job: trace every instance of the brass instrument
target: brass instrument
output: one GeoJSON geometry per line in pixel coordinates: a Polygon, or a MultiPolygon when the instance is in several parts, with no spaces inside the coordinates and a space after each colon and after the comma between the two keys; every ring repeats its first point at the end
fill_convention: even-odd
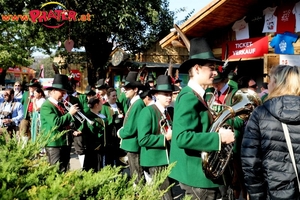
{"type": "Polygon", "coordinates": [[[162,116],[162,118],[159,122],[160,126],[160,130],[163,135],[166,135],[168,131],[168,130],[172,128],[171,124],[167,118],[167,117],[162,116]]]}
{"type": "MultiPolygon", "coordinates": [[[[74,115],[73,116],[78,120],[79,120],[80,123],[82,123],[86,120],[90,125],[93,125],[94,123],[93,121],[87,118],[84,114],[79,111],[76,111],[78,112],[74,115]]],[[[64,104],[66,110],[69,111],[71,106],[73,105],[68,101],[64,100],[63,104],[64,104]]]]}
{"type": "MultiPolygon", "coordinates": [[[[233,106],[228,106],[224,105],[224,109],[219,113],[214,122],[210,128],[209,132],[218,132],[221,127],[226,128],[233,128],[229,126],[224,123],[229,119],[238,116],[243,119],[247,119],[250,115],[256,106],[261,105],[261,100],[257,94],[257,93],[253,91],[246,88],[244,88],[237,91],[233,97],[233,106]]],[[[213,180],[217,179],[222,176],[231,157],[232,153],[233,143],[229,144],[221,144],[221,151],[205,152],[201,152],[203,171],[207,177],[213,180]]]]}

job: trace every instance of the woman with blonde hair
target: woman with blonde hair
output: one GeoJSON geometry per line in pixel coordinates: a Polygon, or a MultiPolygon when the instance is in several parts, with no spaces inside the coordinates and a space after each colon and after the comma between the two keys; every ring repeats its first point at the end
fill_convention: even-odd
{"type": "Polygon", "coordinates": [[[296,168],[299,173],[300,166],[300,147],[299,149],[300,137],[300,67],[296,66],[279,65],[271,69],[270,76],[270,81],[268,85],[269,93],[268,97],[264,104],[256,108],[253,112],[246,127],[242,143],[241,156],[245,182],[249,194],[251,199],[299,199],[299,186],[297,182],[297,178],[288,149],[282,125],[286,123],[294,153],[294,158],[298,164],[296,168]]]}

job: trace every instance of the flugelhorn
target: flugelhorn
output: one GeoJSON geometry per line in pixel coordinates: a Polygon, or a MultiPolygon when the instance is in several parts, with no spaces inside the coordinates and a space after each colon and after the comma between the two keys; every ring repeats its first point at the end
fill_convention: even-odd
{"type": "MultiPolygon", "coordinates": [[[[82,112],[78,111],[77,112],[74,116],[77,120],[80,120],[78,121],[82,123],[86,120],[90,125],[92,125],[94,124],[94,122],[86,117],[82,112]]],[[[71,106],[74,104],[72,104],[68,101],[64,100],[63,104],[64,104],[66,110],[69,111],[71,106]]]]}

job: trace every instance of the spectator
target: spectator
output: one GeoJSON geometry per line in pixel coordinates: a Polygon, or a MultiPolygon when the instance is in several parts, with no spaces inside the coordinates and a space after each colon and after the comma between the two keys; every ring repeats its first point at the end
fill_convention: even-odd
{"type": "Polygon", "coordinates": [[[300,103],[300,68],[296,66],[280,65],[272,68],[270,74],[270,81],[268,85],[269,94],[267,99],[263,104],[254,110],[246,126],[241,149],[241,157],[246,187],[251,199],[285,199],[294,200],[299,199],[299,188],[295,171],[292,164],[291,157],[289,153],[283,130],[283,123],[287,125],[297,166],[297,171],[300,172],[300,167],[299,163],[300,157],[300,150],[299,146],[300,138],[300,103]]]}

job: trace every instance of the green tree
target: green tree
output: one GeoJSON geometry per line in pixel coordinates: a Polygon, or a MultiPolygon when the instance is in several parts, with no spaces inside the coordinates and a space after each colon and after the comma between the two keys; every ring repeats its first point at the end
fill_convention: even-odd
{"type": "MultiPolygon", "coordinates": [[[[49,53],[51,48],[57,49],[57,52],[66,56],[70,54],[63,48],[56,45],[60,41],[63,43],[70,38],[74,41],[74,47],[85,47],[86,53],[86,61],[90,63],[88,72],[99,72],[98,76],[104,76],[104,71],[109,59],[109,55],[114,47],[121,47],[129,53],[134,54],[145,51],[149,46],[169,33],[169,30],[172,26],[174,13],[169,11],[168,7],[169,3],[168,0],[123,0],[71,1],[66,1],[59,1],[69,10],[73,10],[77,12],[78,16],[89,14],[91,15],[91,21],[82,22],[67,21],[62,27],[55,29],[51,29],[47,28],[40,23],[33,24],[31,21],[14,23],[17,24],[24,24],[28,29],[27,41],[32,42],[30,50],[34,50],[33,46],[42,49],[49,53]]],[[[27,13],[31,10],[40,8],[43,2],[36,0],[7,0],[5,1],[0,1],[0,14],[16,14],[27,13]]],[[[51,4],[44,7],[45,10],[58,9],[63,9],[63,7],[51,4]]],[[[90,84],[96,81],[96,73],[89,73],[89,80],[90,84]]],[[[53,25],[57,24],[57,20],[51,19],[48,24],[53,25]]],[[[2,21],[1,24],[8,23],[2,21]]]]}

